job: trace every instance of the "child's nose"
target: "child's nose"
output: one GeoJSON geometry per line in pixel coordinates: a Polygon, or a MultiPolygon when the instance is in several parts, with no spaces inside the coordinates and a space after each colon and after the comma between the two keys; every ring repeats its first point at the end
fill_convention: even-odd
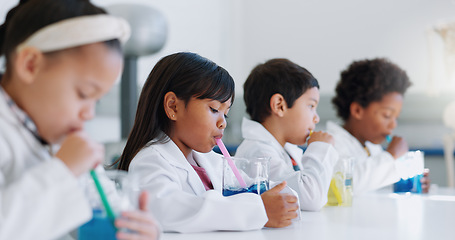
{"type": "Polygon", "coordinates": [[[320,120],[320,118],[318,114],[316,113],[315,112],[314,121],[316,125],[320,120]]]}
{"type": "Polygon", "coordinates": [[[396,128],[398,124],[397,123],[397,119],[395,118],[393,118],[389,125],[389,126],[391,129],[395,129],[396,128]]]}
{"type": "Polygon", "coordinates": [[[80,116],[85,122],[85,120],[89,120],[93,118],[94,118],[95,114],[95,104],[90,104],[86,106],[81,110],[80,116]]]}
{"type": "Polygon", "coordinates": [[[227,123],[225,118],[224,116],[218,121],[217,125],[219,126],[216,126],[220,129],[225,129],[227,125],[227,123]]]}

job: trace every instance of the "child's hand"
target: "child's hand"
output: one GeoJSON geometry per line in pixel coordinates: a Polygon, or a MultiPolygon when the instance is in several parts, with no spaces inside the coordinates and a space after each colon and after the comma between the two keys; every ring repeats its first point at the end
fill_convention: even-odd
{"type": "Polygon", "coordinates": [[[115,224],[117,228],[126,228],[132,231],[130,232],[123,232],[119,231],[116,235],[117,239],[122,240],[144,239],[145,240],[157,240],[160,232],[158,227],[151,215],[149,214],[147,206],[147,199],[148,197],[147,192],[142,192],[139,198],[139,205],[140,211],[127,211],[122,213],[122,218],[116,219],[115,224]]]}
{"type": "Polygon", "coordinates": [[[329,133],[321,131],[317,131],[319,132],[313,132],[309,138],[308,141],[308,145],[313,142],[318,141],[325,142],[333,145],[334,144],[334,140],[332,136],[329,133]]]}
{"type": "Polygon", "coordinates": [[[104,146],[91,140],[86,133],[80,131],[68,135],[63,142],[59,150],[55,156],[64,162],[67,166],[73,173],[75,176],[79,176],[84,173],[93,168],[104,160],[104,146]]]}
{"type": "Polygon", "coordinates": [[[421,179],[421,183],[422,191],[423,193],[427,193],[429,192],[430,184],[429,173],[429,169],[427,168],[425,169],[424,170],[423,177],[421,179]]]}
{"type": "Polygon", "coordinates": [[[388,152],[396,159],[400,157],[410,150],[407,143],[402,137],[394,136],[387,148],[387,152],[388,152]]]}
{"type": "Polygon", "coordinates": [[[291,225],[292,221],[291,220],[299,216],[296,212],[299,209],[297,201],[298,201],[297,197],[291,194],[283,193],[279,193],[287,186],[285,181],[272,188],[261,195],[266,211],[268,219],[268,222],[264,225],[267,227],[271,227],[275,228],[284,227],[291,225]]]}

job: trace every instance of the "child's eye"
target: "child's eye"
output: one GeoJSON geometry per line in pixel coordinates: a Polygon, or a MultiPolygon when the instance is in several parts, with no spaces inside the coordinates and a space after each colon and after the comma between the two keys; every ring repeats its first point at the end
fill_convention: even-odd
{"type": "Polygon", "coordinates": [[[211,107],[210,108],[213,113],[218,113],[219,111],[218,110],[211,107]]]}
{"type": "Polygon", "coordinates": [[[229,117],[225,114],[224,113],[224,118],[227,119],[229,117]]]}
{"type": "Polygon", "coordinates": [[[86,99],[87,97],[88,96],[81,91],[79,91],[78,94],[81,99],[86,99]]]}

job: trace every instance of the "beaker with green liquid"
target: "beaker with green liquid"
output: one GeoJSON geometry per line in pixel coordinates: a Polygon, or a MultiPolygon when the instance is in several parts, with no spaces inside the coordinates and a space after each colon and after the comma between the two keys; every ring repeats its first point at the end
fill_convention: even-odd
{"type": "Polygon", "coordinates": [[[352,206],[352,196],[353,192],[352,179],[352,165],[353,159],[350,157],[341,157],[337,163],[334,168],[334,172],[330,184],[328,194],[328,199],[327,206],[352,206]]]}

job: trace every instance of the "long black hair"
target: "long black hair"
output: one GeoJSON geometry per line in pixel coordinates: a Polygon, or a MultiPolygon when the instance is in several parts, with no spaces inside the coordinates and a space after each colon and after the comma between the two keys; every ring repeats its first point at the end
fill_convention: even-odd
{"type": "MultiPolygon", "coordinates": [[[[6,65],[6,75],[11,64],[11,58],[17,46],[40,29],[48,25],[67,19],[82,16],[100,14],[106,14],[105,10],[92,4],[87,0],[21,0],[18,4],[7,13],[4,23],[0,27],[0,56],[5,55],[6,65]]],[[[121,46],[119,41],[115,39],[104,42],[107,46],[120,52],[121,52],[121,46]]]]}
{"type": "Polygon", "coordinates": [[[164,109],[164,98],[165,94],[172,91],[176,96],[187,104],[192,97],[200,99],[211,99],[225,102],[230,99],[234,100],[235,86],[232,78],[227,71],[210,60],[194,53],[184,52],[180,52],[162,58],[155,66],[149,75],[143,87],[139,100],[134,124],[129,136],[124,150],[121,156],[114,164],[118,163],[118,169],[127,170],[131,161],[138,152],[148,144],[152,144],[158,142],[164,142],[169,140],[167,136],[171,130],[171,121],[167,116],[164,109]]]}

